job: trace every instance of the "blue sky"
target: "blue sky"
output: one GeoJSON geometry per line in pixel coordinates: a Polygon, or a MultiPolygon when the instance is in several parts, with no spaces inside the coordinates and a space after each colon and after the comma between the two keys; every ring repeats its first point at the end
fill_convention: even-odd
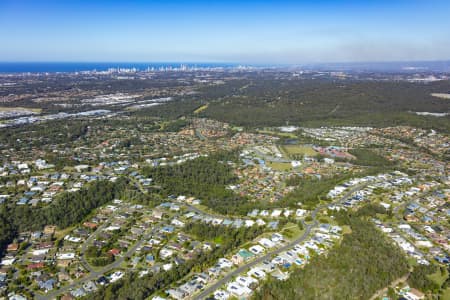
{"type": "Polygon", "coordinates": [[[430,0],[365,0],[257,1],[169,1],[125,1],[111,0],[107,1],[37,0],[0,0],[0,61],[135,61],[156,62],[160,61],[193,62],[294,63],[418,60],[450,60],[450,1],[430,0]]]}

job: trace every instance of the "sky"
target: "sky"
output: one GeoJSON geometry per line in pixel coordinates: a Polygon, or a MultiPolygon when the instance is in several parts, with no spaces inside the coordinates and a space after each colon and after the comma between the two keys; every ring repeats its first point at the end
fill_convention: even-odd
{"type": "Polygon", "coordinates": [[[362,0],[261,1],[230,0],[226,1],[204,0],[190,1],[76,0],[0,0],[0,61],[35,61],[144,62],[223,62],[273,64],[287,64],[339,62],[450,60],[450,0],[362,0]]]}

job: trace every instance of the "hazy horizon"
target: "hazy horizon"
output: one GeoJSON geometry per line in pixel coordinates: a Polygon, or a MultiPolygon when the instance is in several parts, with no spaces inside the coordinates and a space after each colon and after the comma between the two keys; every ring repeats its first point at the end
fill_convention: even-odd
{"type": "Polygon", "coordinates": [[[243,66],[257,68],[269,68],[289,70],[333,71],[358,72],[399,72],[403,73],[418,72],[450,72],[450,61],[420,61],[410,62],[368,62],[346,63],[332,63],[288,64],[250,64],[242,63],[202,62],[0,62],[0,73],[48,73],[61,72],[100,71],[106,71],[112,68],[128,69],[135,68],[142,71],[151,68],[157,70],[163,68],[171,68],[178,69],[183,65],[190,67],[203,68],[235,68],[239,66],[243,66]]]}

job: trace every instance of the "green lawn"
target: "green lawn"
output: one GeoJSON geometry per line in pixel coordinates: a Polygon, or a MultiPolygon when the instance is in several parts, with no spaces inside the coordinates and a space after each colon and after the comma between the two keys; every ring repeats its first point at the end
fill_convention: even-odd
{"type": "Polygon", "coordinates": [[[444,300],[450,300],[450,288],[446,288],[448,289],[445,289],[442,295],[441,299],[444,300]]]}
{"type": "Polygon", "coordinates": [[[300,229],[297,224],[291,223],[289,222],[282,228],[281,233],[285,236],[290,239],[294,239],[300,236],[304,231],[305,230],[300,230],[300,229]]]}
{"type": "Polygon", "coordinates": [[[42,111],[42,109],[38,108],[33,108],[15,107],[0,107],[0,112],[17,111],[30,111],[36,113],[41,113],[42,111]]]}
{"type": "Polygon", "coordinates": [[[416,259],[411,257],[408,257],[407,260],[409,265],[412,266],[417,266],[418,264],[416,259]]]}
{"type": "Polygon", "coordinates": [[[267,163],[266,161],[266,165],[271,168],[275,170],[282,171],[286,171],[292,169],[292,165],[289,163],[276,162],[272,162],[268,161],[267,163]]]}
{"type": "Polygon", "coordinates": [[[444,274],[441,274],[441,272],[439,269],[438,271],[428,276],[429,278],[430,279],[437,283],[440,287],[444,283],[448,276],[448,272],[449,271],[445,270],[444,274]]]}
{"type": "Polygon", "coordinates": [[[219,236],[214,239],[214,243],[219,244],[221,244],[223,242],[223,238],[220,236],[219,236]]]}
{"type": "Polygon", "coordinates": [[[346,225],[345,225],[343,226],[342,227],[342,233],[345,234],[351,234],[352,232],[352,230],[350,226],[346,225]]]}
{"type": "Polygon", "coordinates": [[[298,145],[282,145],[281,147],[280,145],[280,150],[288,156],[295,155],[317,156],[317,152],[310,146],[298,145]]]}
{"type": "Polygon", "coordinates": [[[207,109],[209,105],[210,104],[206,104],[202,106],[201,106],[194,111],[194,114],[198,114],[207,109]]]}
{"type": "Polygon", "coordinates": [[[297,138],[297,135],[293,134],[294,133],[283,132],[267,130],[258,130],[258,133],[272,135],[274,135],[282,137],[293,138],[297,138]]]}

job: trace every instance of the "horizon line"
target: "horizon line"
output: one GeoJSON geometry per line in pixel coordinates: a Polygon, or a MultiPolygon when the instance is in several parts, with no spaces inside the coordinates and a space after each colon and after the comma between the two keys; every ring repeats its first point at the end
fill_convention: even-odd
{"type": "Polygon", "coordinates": [[[297,65],[320,64],[353,64],[376,63],[421,63],[444,62],[450,62],[450,58],[446,59],[416,60],[378,60],[356,61],[314,61],[308,62],[286,63],[255,62],[249,62],[217,61],[169,61],[171,60],[163,61],[148,61],[144,60],[140,61],[113,60],[109,61],[83,60],[41,60],[36,61],[30,60],[16,60],[6,61],[0,60],[0,63],[106,63],[104,64],[113,63],[136,63],[145,64],[143,63],[156,64],[170,63],[172,64],[176,63],[181,64],[236,64],[259,65],[278,65],[282,66],[297,65]]]}

